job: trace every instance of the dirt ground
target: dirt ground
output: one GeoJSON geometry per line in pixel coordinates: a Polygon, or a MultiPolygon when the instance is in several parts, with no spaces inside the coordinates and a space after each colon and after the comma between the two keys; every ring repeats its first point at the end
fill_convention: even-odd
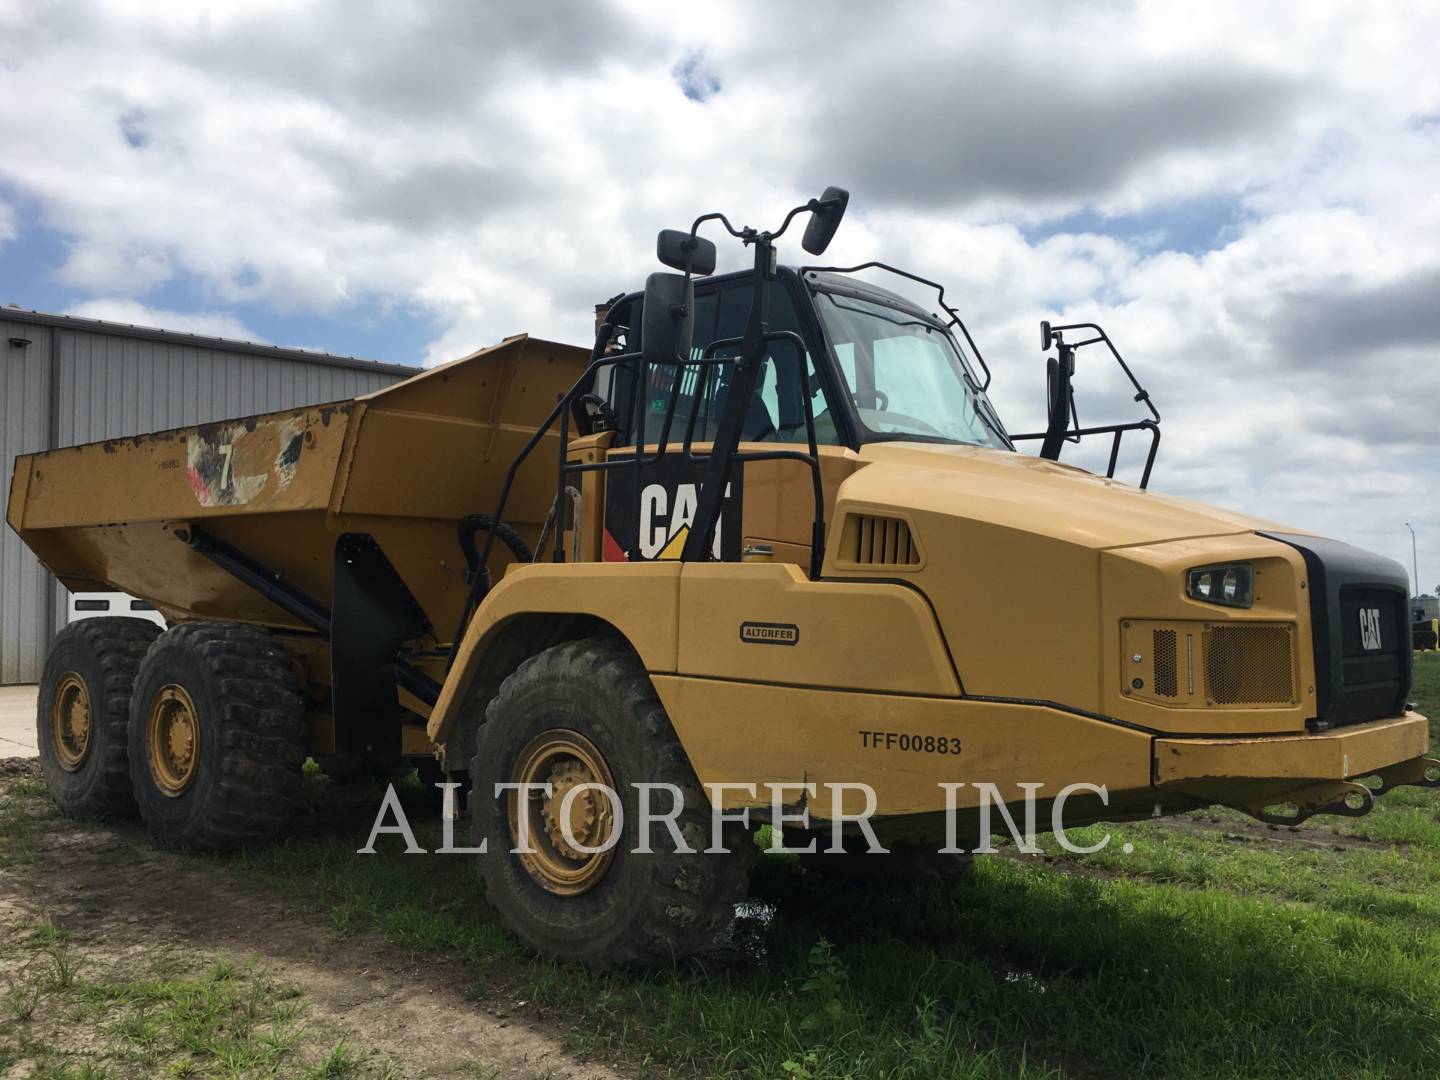
{"type": "MultiPolygon", "coordinates": [[[[525,1003],[475,1005],[462,996],[468,980],[458,969],[411,963],[381,943],[363,940],[340,942],[272,895],[249,891],[228,876],[221,891],[202,862],[190,867],[151,848],[138,826],[67,828],[40,840],[44,862],[65,867],[61,873],[12,866],[0,872],[0,954],[17,951],[5,938],[45,917],[72,934],[77,948],[102,966],[122,970],[147,952],[176,951],[257,963],[272,977],[301,990],[309,1001],[309,1015],[346,1038],[402,1065],[406,1077],[485,1076],[566,1080],[605,1080],[622,1075],[606,1067],[577,1062],[561,1049],[561,1034],[524,1020],[525,1003]]],[[[0,760],[0,776],[40,778],[38,761],[0,760]]]]}
{"type": "Polygon", "coordinates": [[[32,685],[9,685],[0,687],[0,757],[34,757],[38,755],[38,748],[36,732],[36,708],[37,688],[32,685]]]}

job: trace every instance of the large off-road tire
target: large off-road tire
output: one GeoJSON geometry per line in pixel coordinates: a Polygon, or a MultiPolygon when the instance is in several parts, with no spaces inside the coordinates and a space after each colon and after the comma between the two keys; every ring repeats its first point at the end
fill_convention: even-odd
{"type": "MultiPolygon", "coordinates": [[[[726,836],[727,853],[705,854],[711,838],[711,807],[642,665],[622,643],[599,637],[556,645],[526,661],[503,684],[479,729],[471,772],[471,807],[477,839],[488,847],[479,862],[489,897],[509,929],[542,955],[596,967],[641,966],[672,962],[705,950],[732,921],[736,903],[744,897],[755,849],[746,830],[726,836]],[[547,811],[554,822],[559,793],[581,781],[606,783],[619,793],[623,815],[619,841],[607,856],[567,856],[546,831],[547,811]],[[650,854],[639,854],[637,783],[673,784],[682,792],[683,808],[676,822],[691,854],[679,853],[667,828],[657,821],[649,829],[650,854]],[[521,781],[553,783],[557,798],[523,800],[508,793],[495,797],[496,783],[521,781]],[[532,856],[516,855],[512,825],[520,810],[530,815],[532,856]]],[[[607,800],[598,793],[576,798],[571,818],[587,846],[599,847],[610,833],[604,826],[607,800]]],[[[667,793],[655,790],[653,808],[658,815],[671,809],[667,793]]]]}
{"type": "Polygon", "coordinates": [[[158,842],[181,851],[220,851],[268,839],[284,827],[299,801],[306,732],[302,689],[289,657],[265,629],[227,622],[197,622],[178,625],[157,638],[142,661],[132,695],[128,733],[131,781],[141,816],[158,842]]]}
{"type": "Polygon", "coordinates": [[[88,819],[133,818],[135,810],[127,759],[127,735],[132,687],[140,662],[160,631],[152,622],[133,618],[113,617],[80,620],[67,626],[55,637],[42,673],[37,702],[37,738],[42,771],[56,805],[66,816],[88,819]]]}

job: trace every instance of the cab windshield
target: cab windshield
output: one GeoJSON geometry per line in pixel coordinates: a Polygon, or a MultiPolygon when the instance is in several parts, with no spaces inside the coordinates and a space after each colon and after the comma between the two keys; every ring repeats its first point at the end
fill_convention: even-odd
{"type": "Polygon", "coordinates": [[[976,386],[951,335],[938,324],[903,310],[835,292],[816,292],[816,306],[834,350],[861,427],[862,441],[911,439],[952,442],[999,448],[1010,448],[997,417],[976,386]]]}

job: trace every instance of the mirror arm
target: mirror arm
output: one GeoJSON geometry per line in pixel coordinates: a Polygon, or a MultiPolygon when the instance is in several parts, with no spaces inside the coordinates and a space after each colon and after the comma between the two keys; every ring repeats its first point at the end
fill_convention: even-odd
{"type": "Polygon", "coordinates": [[[698,231],[701,225],[709,221],[719,221],[729,234],[735,238],[745,240],[748,234],[754,231],[747,228],[743,229],[737,229],[731,224],[726,215],[720,212],[712,212],[697,217],[693,223],[690,231],[692,238],[698,236],[698,231]]]}
{"type": "Polygon", "coordinates": [[[747,226],[737,229],[721,211],[704,214],[696,218],[690,231],[692,238],[697,237],[700,226],[709,221],[718,221],[734,237],[747,244],[774,241],[785,233],[797,215],[808,212],[812,213],[832,207],[841,205],[842,200],[838,198],[825,199],[813,198],[805,203],[794,207],[786,215],[778,229],[769,231],[757,230],[747,226]]]}
{"type": "Polygon", "coordinates": [[[837,203],[840,200],[829,200],[823,204],[820,200],[812,198],[807,203],[792,208],[787,214],[778,229],[767,234],[771,240],[776,239],[785,233],[795,217],[801,213],[808,212],[812,213],[826,205],[837,203]]]}

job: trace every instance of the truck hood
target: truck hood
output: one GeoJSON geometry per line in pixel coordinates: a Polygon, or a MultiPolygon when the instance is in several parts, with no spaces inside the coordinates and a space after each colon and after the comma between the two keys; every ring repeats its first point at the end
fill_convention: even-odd
{"type": "Polygon", "coordinates": [[[1018,453],[950,444],[883,442],[863,445],[858,456],[863,465],[846,483],[843,496],[854,501],[958,516],[1059,539],[1078,546],[1099,549],[1153,544],[1181,539],[1262,531],[1305,532],[1292,527],[1191,501],[1146,491],[1071,466],[1018,453]]]}

